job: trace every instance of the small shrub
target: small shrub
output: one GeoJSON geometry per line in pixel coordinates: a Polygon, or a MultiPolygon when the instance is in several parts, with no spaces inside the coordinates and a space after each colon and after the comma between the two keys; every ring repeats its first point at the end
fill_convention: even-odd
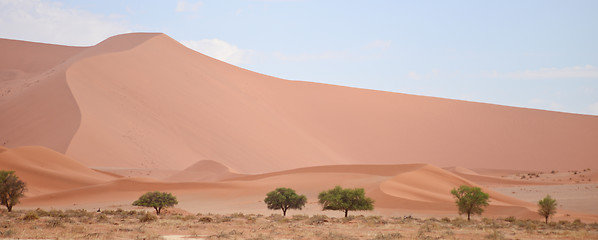
{"type": "Polygon", "coordinates": [[[328,235],[323,235],[321,239],[333,240],[337,239],[340,240],[344,240],[348,239],[351,240],[355,239],[356,240],[357,238],[347,235],[340,233],[333,232],[329,232],[328,235]]]}
{"type": "Polygon", "coordinates": [[[293,215],[292,218],[292,220],[296,221],[300,221],[304,220],[309,219],[309,216],[307,215],[293,215]]]}
{"type": "Polygon", "coordinates": [[[512,216],[510,216],[504,219],[507,223],[508,222],[512,223],[516,221],[516,217],[512,216]]]}
{"type": "Polygon", "coordinates": [[[506,238],[502,232],[495,229],[491,233],[485,236],[486,239],[501,240],[506,238]]]}
{"type": "Polygon", "coordinates": [[[143,223],[148,222],[156,221],[158,219],[157,216],[149,213],[146,213],[146,214],[139,218],[139,221],[143,223]]]}
{"type": "Polygon", "coordinates": [[[60,219],[52,218],[54,219],[49,219],[46,223],[47,226],[51,228],[62,227],[63,227],[63,223],[60,219]]]}
{"type": "Polygon", "coordinates": [[[97,216],[97,221],[100,222],[107,222],[108,220],[108,216],[106,214],[102,213],[97,216]]]}
{"type": "Polygon", "coordinates": [[[34,211],[28,211],[23,218],[23,220],[30,221],[39,219],[39,218],[38,214],[34,211]]]}
{"type": "Polygon", "coordinates": [[[442,222],[450,223],[451,221],[451,219],[447,217],[444,217],[442,218],[441,219],[442,222]]]}
{"type": "Polygon", "coordinates": [[[14,231],[11,229],[9,229],[3,232],[0,232],[0,236],[3,238],[12,237],[10,236],[14,235],[14,231]]]}
{"type": "Polygon", "coordinates": [[[456,227],[462,227],[469,224],[470,223],[466,220],[462,218],[458,217],[454,219],[451,222],[452,225],[456,227]]]}
{"type": "Polygon", "coordinates": [[[329,222],[329,218],[327,216],[323,215],[313,215],[307,222],[307,224],[313,225],[317,224],[321,224],[327,222],[329,222]]]}
{"type": "Polygon", "coordinates": [[[267,217],[267,219],[273,222],[289,222],[290,220],[286,218],[282,215],[276,214],[272,214],[271,216],[267,217]]]}
{"type": "Polygon", "coordinates": [[[214,221],[211,217],[203,216],[205,217],[200,217],[198,221],[204,223],[209,223],[214,221]]]}
{"type": "Polygon", "coordinates": [[[402,236],[401,233],[397,232],[393,233],[379,233],[372,239],[377,240],[395,239],[399,239],[403,237],[402,236]]]}
{"type": "Polygon", "coordinates": [[[46,211],[40,208],[38,208],[34,211],[36,212],[38,216],[42,217],[47,216],[49,216],[49,213],[46,211]]]}

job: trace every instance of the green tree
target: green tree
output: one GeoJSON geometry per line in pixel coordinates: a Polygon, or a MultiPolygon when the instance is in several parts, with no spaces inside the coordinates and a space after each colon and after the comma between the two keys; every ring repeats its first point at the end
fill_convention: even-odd
{"type": "Polygon", "coordinates": [[[557,204],[557,200],[550,197],[552,196],[548,195],[547,196],[538,202],[539,209],[538,210],[538,214],[544,217],[547,224],[550,216],[556,214],[557,204]]]}
{"type": "Polygon", "coordinates": [[[162,209],[162,208],[171,207],[178,204],[177,198],[170,193],[154,191],[155,192],[148,192],[141,196],[140,196],[138,200],[134,201],[132,205],[136,206],[153,207],[156,211],[157,215],[159,215],[162,209]]]}
{"type": "Polygon", "coordinates": [[[344,211],[346,218],[348,215],[348,210],[373,210],[374,208],[373,204],[374,200],[365,196],[365,192],[363,188],[348,189],[344,189],[337,185],[335,188],[325,191],[321,192],[318,197],[319,203],[323,206],[323,210],[335,210],[344,211]]]}
{"type": "Polygon", "coordinates": [[[458,189],[452,189],[450,194],[453,194],[456,199],[456,203],[459,209],[459,214],[467,214],[468,220],[469,222],[471,214],[476,214],[480,215],[485,210],[482,208],[488,206],[488,202],[489,196],[487,193],[481,191],[480,187],[470,187],[465,185],[461,185],[458,189]]]}
{"type": "Polygon", "coordinates": [[[13,206],[19,203],[19,199],[24,196],[24,192],[26,191],[26,184],[22,181],[16,176],[14,171],[8,171],[0,170],[0,201],[1,205],[7,206],[8,212],[12,211],[13,206]]]}
{"type": "Polygon", "coordinates": [[[267,205],[268,209],[276,210],[277,209],[281,209],[283,212],[283,216],[286,216],[287,209],[301,209],[307,203],[307,198],[303,195],[297,195],[294,189],[287,188],[278,188],[266,194],[267,197],[263,200],[267,205]]]}

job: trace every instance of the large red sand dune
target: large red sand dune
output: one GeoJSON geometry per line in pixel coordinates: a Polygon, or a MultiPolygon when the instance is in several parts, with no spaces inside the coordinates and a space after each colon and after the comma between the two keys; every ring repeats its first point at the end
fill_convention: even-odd
{"type": "Polygon", "coordinates": [[[10,147],[25,145],[41,145],[51,148],[92,167],[160,168],[182,170],[201,159],[211,159],[244,173],[260,173],[308,166],[334,164],[373,164],[428,163],[443,167],[461,166],[469,168],[552,169],[598,168],[598,149],[594,146],[598,139],[598,117],[494,105],[278,79],[249,71],[221,62],[188,49],[164,34],[136,33],[112,37],[95,46],[82,48],[0,39],[0,82],[3,94],[0,98],[0,144],[10,147]]]}

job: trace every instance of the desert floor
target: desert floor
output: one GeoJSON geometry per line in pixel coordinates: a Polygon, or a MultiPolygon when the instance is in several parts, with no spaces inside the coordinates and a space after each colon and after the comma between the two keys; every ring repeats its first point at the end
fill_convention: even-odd
{"type": "Polygon", "coordinates": [[[425,219],[351,215],[347,218],[331,218],[324,215],[294,215],[283,217],[278,213],[269,216],[239,213],[225,215],[203,214],[191,214],[178,209],[167,210],[157,218],[154,211],[134,210],[128,211],[120,209],[102,211],[101,213],[82,210],[38,210],[2,212],[0,216],[1,238],[62,239],[396,239],[400,238],[408,239],[598,239],[598,223],[587,224],[579,221],[560,221],[547,224],[541,221],[510,218],[491,219],[478,217],[469,222],[462,218],[431,218],[425,219]]]}

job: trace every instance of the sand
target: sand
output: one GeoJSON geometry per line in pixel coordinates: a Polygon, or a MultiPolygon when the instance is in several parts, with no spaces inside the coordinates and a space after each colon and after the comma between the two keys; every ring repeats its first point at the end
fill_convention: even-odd
{"type": "MultiPolygon", "coordinates": [[[[592,116],[503,106],[280,79],[239,68],[190,50],[166,35],[158,33],[135,33],[115,36],[91,47],[73,47],[0,39],[0,141],[0,168],[13,170],[28,183],[29,191],[19,207],[29,208],[44,207],[125,207],[146,191],[169,191],[178,195],[181,209],[194,212],[267,212],[262,201],[266,193],[279,186],[292,187],[310,198],[304,213],[321,214],[316,198],[319,192],[336,185],[365,188],[368,195],[376,200],[376,210],[370,214],[397,216],[412,214],[455,216],[456,208],[448,191],[463,184],[481,187],[491,195],[491,204],[485,213],[489,216],[510,216],[540,218],[535,212],[537,197],[553,189],[571,190],[562,184],[576,184],[596,176],[591,170],[571,177],[521,179],[520,175],[534,171],[564,173],[570,170],[598,169],[598,117],[592,116]],[[541,189],[541,194],[532,196],[513,194],[509,186],[541,189]]],[[[579,191],[579,195],[566,199],[557,219],[578,218],[594,222],[598,217],[590,202],[595,201],[594,191],[579,191]]]]}

